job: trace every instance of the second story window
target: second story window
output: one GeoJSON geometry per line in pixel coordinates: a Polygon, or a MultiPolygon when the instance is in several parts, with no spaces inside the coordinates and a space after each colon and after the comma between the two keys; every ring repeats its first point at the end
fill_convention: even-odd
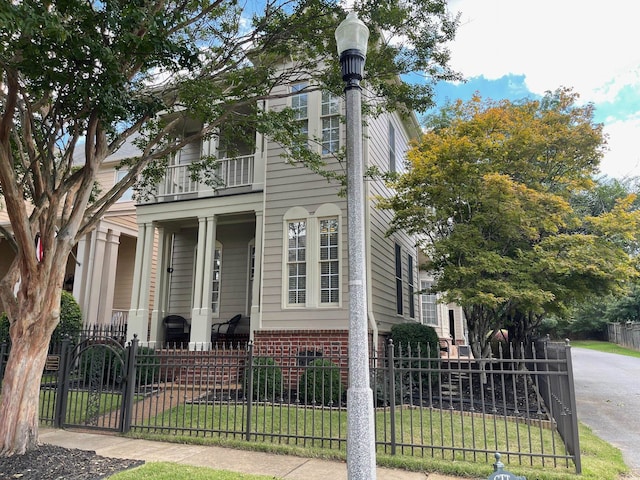
{"type": "Polygon", "coordinates": [[[340,133],[339,102],[339,98],[328,92],[322,92],[321,114],[322,134],[322,154],[336,153],[340,147],[340,143],[339,139],[340,133]]]}
{"type": "Polygon", "coordinates": [[[293,95],[291,98],[291,106],[294,112],[294,116],[299,125],[299,130],[301,135],[306,138],[308,135],[309,130],[308,107],[309,94],[304,91],[308,85],[307,83],[298,83],[291,86],[293,95]]]}
{"type": "Polygon", "coordinates": [[[288,223],[288,256],[287,260],[288,274],[288,304],[300,304],[304,305],[306,302],[306,276],[306,243],[307,239],[306,232],[306,221],[294,221],[288,223]]]}
{"type": "MultiPolygon", "coordinates": [[[[131,187],[126,190],[118,201],[119,202],[131,201],[133,198],[133,187],[132,189],[131,187]]],[[[119,182],[127,175],[129,171],[127,170],[117,170],[116,173],[116,178],[115,182],[117,183],[119,182]]]]}

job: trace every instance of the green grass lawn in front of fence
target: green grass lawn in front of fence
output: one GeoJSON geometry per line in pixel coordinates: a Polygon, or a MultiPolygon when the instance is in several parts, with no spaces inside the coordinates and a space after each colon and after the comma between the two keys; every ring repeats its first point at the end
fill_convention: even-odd
{"type": "MultiPolygon", "coordinates": [[[[404,406],[396,410],[395,438],[397,455],[424,458],[436,458],[449,461],[475,461],[488,459],[494,461],[492,452],[502,452],[505,465],[519,465],[567,468],[567,459],[552,460],[539,458],[538,454],[554,452],[554,447],[562,456],[565,452],[561,438],[543,422],[529,421],[530,425],[521,420],[486,414],[469,415],[454,411],[404,406]],[[488,453],[475,453],[470,450],[484,450],[488,453]]],[[[342,453],[346,452],[347,415],[345,409],[317,408],[291,405],[253,404],[250,432],[253,440],[313,449],[337,451],[342,453]]],[[[180,405],[135,426],[142,430],[162,435],[174,432],[178,435],[242,439],[245,431],[245,405],[238,405],[237,410],[233,405],[223,404],[204,404],[180,405]]],[[[377,442],[389,443],[391,437],[390,417],[388,410],[380,409],[375,412],[377,442]]],[[[390,446],[378,445],[379,454],[390,454],[390,446]]],[[[568,469],[574,469],[570,461],[568,469]]]]}
{"type": "MultiPolygon", "coordinates": [[[[81,424],[86,423],[90,396],[88,392],[84,391],[70,391],[67,401],[67,408],[65,422],[73,424],[81,424]]],[[[119,409],[122,401],[122,395],[118,393],[100,393],[98,397],[98,401],[96,405],[92,406],[94,415],[102,416],[119,409]]],[[[39,404],[39,408],[41,423],[46,423],[53,421],[56,397],[56,392],[53,390],[45,390],[40,392],[39,404]]]]}
{"type": "Polygon", "coordinates": [[[607,353],[611,353],[639,358],[640,358],[640,351],[633,350],[610,342],[590,340],[582,340],[580,341],[572,341],[571,344],[574,347],[586,348],[607,353]]]}

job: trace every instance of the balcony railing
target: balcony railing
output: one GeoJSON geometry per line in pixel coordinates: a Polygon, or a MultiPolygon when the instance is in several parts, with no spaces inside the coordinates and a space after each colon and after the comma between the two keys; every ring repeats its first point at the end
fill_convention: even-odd
{"type": "Polygon", "coordinates": [[[159,186],[156,197],[160,200],[170,197],[185,198],[203,196],[215,195],[216,191],[235,187],[250,186],[254,179],[254,154],[240,157],[220,159],[215,173],[221,186],[214,190],[204,183],[192,179],[188,164],[172,165],[167,167],[167,171],[164,179],[159,186]]]}

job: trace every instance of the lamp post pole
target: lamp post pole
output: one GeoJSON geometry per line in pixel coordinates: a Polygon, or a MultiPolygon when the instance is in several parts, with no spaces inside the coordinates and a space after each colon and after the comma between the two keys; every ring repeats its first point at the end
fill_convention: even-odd
{"type": "Polygon", "coordinates": [[[369,372],[367,296],[364,218],[364,181],[363,177],[361,92],[360,81],[362,77],[369,33],[366,26],[352,11],[338,27],[335,33],[345,87],[346,107],[347,200],[349,289],[349,381],[347,393],[347,470],[349,480],[376,480],[375,440],[373,408],[373,394],[370,387],[369,372]]]}

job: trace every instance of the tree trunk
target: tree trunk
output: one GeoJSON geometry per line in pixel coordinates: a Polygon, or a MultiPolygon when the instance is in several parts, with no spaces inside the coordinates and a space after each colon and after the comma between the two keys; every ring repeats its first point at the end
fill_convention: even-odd
{"type": "Polygon", "coordinates": [[[21,336],[13,340],[5,372],[0,403],[0,456],[9,456],[24,453],[37,447],[38,437],[40,383],[47,356],[49,341],[51,333],[47,333],[48,329],[34,328],[28,330],[21,336]]]}

